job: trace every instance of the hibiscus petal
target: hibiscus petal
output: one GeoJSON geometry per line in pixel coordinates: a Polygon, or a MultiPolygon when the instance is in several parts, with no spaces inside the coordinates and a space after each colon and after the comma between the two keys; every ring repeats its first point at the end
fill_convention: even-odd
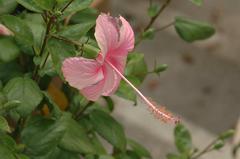
{"type": "Polygon", "coordinates": [[[118,45],[119,37],[119,32],[114,18],[106,14],[102,13],[103,14],[99,15],[96,21],[95,36],[95,37],[103,55],[103,57],[104,59],[106,55],[111,48],[118,45]]]}
{"type": "Polygon", "coordinates": [[[126,50],[128,52],[132,51],[134,47],[135,40],[134,37],[134,33],[131,26],[130,25],[121,15],[120,18],[122,25],[120,29],[120,42],[119,42],[120,44],[118,48],[119,49],[126,50]]]}
{"type": "Polygon", "coordinates": [[[88,100],[95,101],[101,96],[104,85],[105,80],[102,80],[100,81],[96,84],[90,86],[82,89],[80,91],[88,100]]]}
{"type": "Polygon", "coordinates": [[[10,35],[14,35],[13,32],[12,32],[6,27],[4,25],[0,24],[0,35],[4,35],[9,36],[10,35]]]}
{"type": "Polygon", "coordinates": [[[110,49],[112,50],[108,52],[107,56],[111,57],[116,56],[127,56],[128,53],[133,50],[134,46],[134,41],[135,41],[134,37],[134,33],[129,23],[122,17],[119,18],[121,22],[121,26],[119,31],[120,35],[118,43],[116,46],[111,46],[115,48],[114,49],[110,49]]]}
{"type": "Polygon", "coordinates": [[[102,95],[107,96],[111,95],[115,92],[119,85],[119,83],[121,79],[120,75],[119,77],[118,75],[109,65],[105,63],[103,67],[104,69],[104,85],[102,95]]]}
{"type": "Polygon", "coordinates": [[[102,66],[103,73],[104,75],[104,79],[103,79],[97,83],[91,86],[85,88],[79,91],[89,100],[96,101],[101,95],[108,96],[113,94],[117,89],[119,85],[121,78],[107,63],[103,63],[105,64],[102,66]]]}
{"type": "Polygon", "coordinates": [[[72,57],[74,58],[69,58],[65,59],[63,63],[62,70],[64,76],[66,80],[71,86],[76,88],[79,89],[79,90],[89,86],[95,84],[104,78],[103,76],[103,72],[102,71],[101,66],[97,61],[80,57],[72,57]]]}

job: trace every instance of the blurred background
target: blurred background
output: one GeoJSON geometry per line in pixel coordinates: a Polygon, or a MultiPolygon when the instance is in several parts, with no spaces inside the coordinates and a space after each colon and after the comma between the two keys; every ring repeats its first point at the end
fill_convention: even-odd
{"type": "MultiPolygon", "coordinates": [[[[144,93],[180,116],[193,134],[193,140],[197,146],[204,146],[213,139],[215,135],[235,126],[240,113],[240,89],[239,85],[240,79],[240,45],[239,41],[240,37],[240,23],[239,19],[240,11],[240,0],[217,0],[205,1],[203,7],[198,7],[192,4],[187,0],[173,0],[169,6],[160,16],[153,26],[159,27],[163,26],[174,20],[174,16],[183,16],[195,19],[209,22],[216,28],[216,34],[211,38],[202,42],[195,42],[191,44],[184,42],[176,33],[173,27],[157,33],[155,37],[152,41],[144,41],[138,46],[137,51],[145,54],[145,59],[151,69],[156,59],[158,63],[169,65],[169,69],[159,76],[149,74],[141,88],[144,93]]],[[[167,152],[174,151],[173,131],[174,125],[166,125],[153,118],[140,101],[138,107],[132,107],[133,103],[120,99],[116,97],[117,107],[116,116],[125,126],[129,135],[145,145],[152,152],[155,158],[164,158],[167,152]]],[[[147,14],[147,9],[149,5],[148,0],[103,0],[99,0],[101,9],[115,15],[122,15],[130,20],[136,31],[140,31],[149,21],[147,14]]],[[[228,146],[220,153],[212,153],[204,158],[230,158],[230,151],[228,146]]]]}

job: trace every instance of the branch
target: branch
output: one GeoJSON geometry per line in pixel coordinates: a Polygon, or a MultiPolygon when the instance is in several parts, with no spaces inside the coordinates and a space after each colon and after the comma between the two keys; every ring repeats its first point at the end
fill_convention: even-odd
{"type": "Polygon", "coordinates": [[[162,27],[156,29],[155,31],[158,32],[162,31],[170,27],[175,24],[175,21],[172,22],[162,27]]]}
{"type": "MultiPolygon", "coordinates": [[[[145,32],[150,28],[151,28],[154,23],[160,14],[164,11],[166,7],[170,4],[171,0],[166,0],[165,2],[160,9],[157,14],[153,17],[151,19],[147,26],[144,28],[143,33],[145,32]]],[[[142,32],[138,38],[135,43],[135,47],[140,44],[143,40],[143,39],[142,32]]],[[[173,22],[169,24],[165,26],[164,26],[161,28],[154,30],[157,32],[161,31],[169,27],[175,23],[173,22]]],[[[152,0],[149,1],[150,7],[152,4],[152,0]]]]}
{"type": "Polygon", "coordinates": [[[75,119],[79,119],[83,113],[87,110],[87,108],[93,105],[95,103],[93,101],[89,101],[87,105],[83,108],[78,110],[75,116],[75,119]]]}
{"type": "MultiPolygon", "coordinates": [[[[47,24],[47,28],[45,33],[43,42],[39,55],[41,57],[46,47],[47,42],[49,38],[49,34],[52,27],[53,21],[54,23],[55,17],[53,16],[51,16],[48,21],[47,24]]],[[[41,66],[37,65],[34,70],[33,77],[34,80],[37,80],[37,74],[40,67],[41,66]]]]}
{"type": "Polygon", "coordinates": [[[144,29],[144,31],[146,31],[151,27],[158,17],[165,9],[169,4],[170,4],[171,0],[166,0],[164,4],[162,6],[158,12],[155,16],[153,16],[148,24],[144,29]]]}
{"type": "Polygon", "coordinates": [[[74,0],[70,0],[66,5],[64,8],[62,8],[61,12],[64,12],[70,5],[74,0]]]}
{"type": "Polygon", "coordinates": [[[192,159],[196,159],[200,157],[204,154],[210,151],[212,151],[212,148],[215,143],[220,139],[218,138],[214,140],[201,151],[196,155],[192,157],[192,159]]]}
{"type": "Polygon", "coordinates": [[[68,39],[64,37],[52,34],[51,37],[56,39],[59,40],[63,41],[70,44],[78,46],[83,47],[83,43],[81,43],[77,41],[68,39]]]}

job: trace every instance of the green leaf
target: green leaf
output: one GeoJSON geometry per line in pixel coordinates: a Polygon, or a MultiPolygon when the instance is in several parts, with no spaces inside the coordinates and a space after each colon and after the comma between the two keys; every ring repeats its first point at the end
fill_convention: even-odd
{"type": "Polygon", "coordinates": [[[14,78],[14,77],[22,75],[22,73],[20,65],[15,62],[12,62],[8,63],[0,63],[0,80],[4,83],[5,83],[12,78],[14,78]]]}
{"type": "Polygon", "coordinates": [[[211,25],[204,22],[197,21],[188,19],[181,17],[176,17],[175,20],[175,27],[176,31],[182,39],[188,42],[193,42],[197,40],[204,40],[211,37],[215,32],[215,30],[211,25]]]}
{"type": "MultiPolygon", "coordinates": [[[[57,119],[59,120],[54,120],[46,118],[39,116],[32,117],[28,122],[26,128],[23,130],[22,135],[22,139],[24,144],[26,144],[26,153],[32,157],[30,158],[37,159],[78,159],[79,157],[78,153],[68,151],[59,147],[60,143],[61,143],[63,138],[65,138],[68,133],[72,130],[70,126],[68,125],[71,124],[71,120],[68,124],[70,117],[69,115],[64,115],[60,118],[57,119]],[[28,138],[30,134],[31,138],[28,138]]],[[[73,141],[73,138],[69,138],[63,139],[66,140],[70,139],[68,140],[69,144],[72,140],[72,145],[69,146],[76,148],[76,143],[81,139],[83,139],[83,136],[77,135],[78,136],[74,136],[76,141],[73,141]],[[77,138],[80,136],[80,139],[77,138]]],[[[74,133],[76,134],[76,130],[74,133]]],[[[83,141],[80,142],[83,143],[83,141]]]]}
{"type": "Polygon", "coordinates": [[[53,8],[55,4],[56,0],[33,0],[37,6],[38,6],[45,10],[51,11],[53,8]]]}
{"type": "Polygon", "coordinates": [[[219,150],[224,147],[225,144],[223,140],[219,140],[213,145],[213,149],[218,150],[219,150]]]}
{"type": "Polygon", "coordinates": [[[0,111],[5,110],[3,111],[8,111],[12,109],[14,109],[19,106],[20,106],[21,102],[17,100],[13,100],[6,102],[0,109],[0,111]]]}
{"type": "Polygon", "coordinates": [[[180,153],[189,153],[191,151],[192,147],[192,141],[190,132],[182,125],[180,124],[178,124],[175,128],[174,132],[175,142],[177,148],[180,153]]]}
{"type": "Polygon", "coordinates": [[[138,79],[139,79],[140,82],[142,82],[146,76],[148,72],[148,69],[146,63],[144,59],[144,54],[140,53],[132,53],[128,55],[126,68],[125,69],[125,75],[127,76],[134,77],[138,79]]]}
{"type": "Polygon", "coordinates": [[[89,6],[92,2],[94,0],[74,0],[65,11],[66,14],[67,12],[67,14],[80,11],[89,7],[89,6]]]}
{"type": "Polygon", "coordinates": [[[53,63],[56,70],[58,74],[62,77],[62,73],[61,69],[62,63],[65,58],[75,56],[76,54],[74,46],[70,45],[67,44],[62,41],[56,40],[52,40],[48,42],[48,51],[50,52],[53,63]]]}
{"type": "Polygon", "coordinates": [[[129,151],[129,149],[126,153],[118,154],[114,157],[117,159],[141,159],[141,157],[133,151],[129,151]]]}
{"type": "Polygon", "coordinates": [[[9,62],[17,58],[20,53],[20,51],[18,47],[16,45],[13,39],[8,37],[0,37],[0,62],[9,62]]]}
{"type": "Polygon", "coordinates": [[[102,97],[105,99],[107,106],[110,112],[112,112],[114,109],[114,102],[111,97],[107,96],[102,97]]]}
{"type": "Polygon", "coordinates": [[[3,83],[0,79],[0,89],[1,91],[3,87],[3,83]]]}
{"type": "Polygon", "coordinates": [[[93,8],[87,8],[78,12],[72,16],[71,21],[73,23],[87,23],[85,22],[91,23],[95,23],[96,19],[98,15],[99,14],[97,10],[93,8]]]}
{"type": "Polygon", "coordinates": [[[63,118],[62,119],[62,124],[65,125],[66,129],[66,131],[60,143],[60,147],[69,151],[81,153],[95,153],[94,147],[92,145],[90,140],[87,135],[87,134],[82,126],[81,126],[74,120],[72,118],[70,115],[71,114],[65,114],[63,118]]]}
{"type": "Polygon", "coordinates": [[[0,109],[1,109],[3,105],[7,102],[7,98],[3,92],[0,92],[0,109]]]}
{"type": "Polygon", "coordinates": [[[39,49],[42,42],[45,30],[45,26],[44,25],[45,23],[41,15],[42,14],[35,14],[29,13],[25,15],[24,19],[26,23],[31,30],[33,34],[34,42],[34,46],[37,46],[39,49]]]}
{"type": "Polygon", "coordinates": [[[136,159],[129,156],[127,154],[121,153],[123,154],[117,154],[115,157],[115,159],[136,159]]]}
{"type": "Polygon", "coordinates": [[[91,140],[92,145],[93,145],[95,150],[97,154],[107,154],[107,153],[103,145],[96,134],[93,133],[89,135],[91,140]]]}
{"type": "Polygon", "coordinates": [[[15,157],[16,147],[17,146],[15,140],[14,142],[13,138],[4,133],[1,132],[0,135],[0,153],[1,159],[16,159],[15,157]]]}
{"type": "Polygon", "coordinates": [[[69,0],[56,0],[56,2],[60,5],[64,3],[69,2],[69,0]]]}
{"type": "Polygon", "coordinates": [[[201,6],[203,4],[203,0],[190,0],[191,2],[198,6],[201,6]]]}
{"type": "Polygon", "coordinates": [[[16,0],[18,3],[27,9],[34,12],[38,12],[41,13],[42,11],[40,7],[33,1],[35,0],[16,0]]]}
{"type": "MultiPolygon", "coordinates": [[[[136,87],[140,85],[142,83],[148,72],[148,69],[144,59],[144,54],[138,53],[132,53],[128,55],[127,62],[125,70],[125,74],[128,80],[133,83],[136,87]]],[[[121,80],[120,85],[116,93],[119,96],[124,98],[135,102],[136,104],[136,96],[135,92],[125,81],[122,81],[121,80]]]]}
{"type": "MultiPolygon", "coordinates": [[[[13,138],[6,134],[2,132],[0,132],[0,146],[2,146],[6,148],[8,150],[12,152],[16,151],[16,147],[17,147],[16,143],[13,138]]],[[[0,156],[2,157],[1,153],[0,151],[0,156]]]]}
{"type": "Polygon", "coordinates": [[[87,154],[85,157],[85,159],[96,159],[96,156],[92,154],[87,154]]]}
{"type": "Polygon", "coordinates": [[[159,75],[160,75],[160,73],[165,71],[166,69],[167,71],[168,65],[166,64],[161,64],[159,65],[155,65],[154,72],[159,75]]]}
{"type": "Polygon", "coordinates": [[[62,113],[59,107],[52,99],[48,93],[43,91],[43,93],[45,100],[47,104],[50,109],[50,113],[51,112],[53,117],[59,118],[62,114],[62,113]]]}
{"type": "Polygon", "coordinates": [[[31,79],[27,77],[17,77],[12,79],[6,84],[6,85],[3,90],[3,91],[6,95],[9,101],[10,100],[18,100],[22,103],[21,104],[17,109],[17,110],[20,114],[24,116],[31,113],[38,105],[41,101],[43,97],[43,96],[37,84],[31,79]]]}
{"type": "Polygon", "coordinates": [[[88,44],[84,44],[83,49],[83,57],[87,58],[94,59],[97,57],[100,50],[94,46],[88,44]]]}
{"type": "Polygon", "coordinates": [[[141,159],[141,158],[136,152],[129,150],[128,149],[126,155],[127,153],[128,157],[130,157],[132,159],[141,159]]]}
{"type": "Polygon", "coordinates": [[[17,159],[31,159],[27,156],[22,154],[15,154],[17,157],[17,159]]]}
{"type": "Polygon", "coordinates": [[[179,156],[174,154],[168,153],[170,154],[167,154],[166,158],[169,159],[179,159],[179,156]]]}
{"type": "Polygon", "coordinates": [[[154,4],[155,5],[151,5],[148,9],[148,16],[151,17],[155,17],[158,13],[160,9],[160,5],[154,4]]]}
{"type": "MultiPolygon", "coordinates": [[[[121,80],[120,84],[116,93],[117,96],[118,94],[118,96],[126,99],[129,100],[133,101],[136,105],[137,101],[136,98],[136,94],[132,87],[128,85],[125,81],[121,80]]],[[[138,78],[130,76],[126,78],[128,79],[128,80],[136,86],[139,86],[141,83],[138,78]]]]}
{"type": "Polygon", "coordinates": [[[98,159],[114,159],[114,157],[113,156],[105,155],[100,155],[98,159]]]}
{"type": "Polygon", "coordinates": [[[60,35],[71,39],[78,40],[86,34],[95,24],[95,21],[94,23],[92,22],[86,22],[88,23],[83,23],[79,24],[71,25],[67,27],[62,31],[59,33],[60,35]]]}
{"type": "Polygon", "coordinates": [[[11,13],[15,9],[17,5],[16,0],[0,0],[0,16],[2,14],[11,13]]]}
{"type": "Polygon", "coordinates": [[[151,155],[147,149],[135,141],[130,139],[128,139],[127,142],[130,147],[131,147],[132,151],[134,151],[138,156],[143,157],[152,158],[151,155]]]}
{"type": "Polygon", "coordinates": [[[149,28],[149,29],[142,33],[142,35],[141,35],[143,39],[147,39],[152,40],[154,38],[156,30],[153,28],[149,28]]]}
{"type": "Polygon", "coordinates": [[[2,159],[16,159],[14,153],[10,151],[10,150],[5,147],[3,146],[5,145],[0,144],[0,155],[2,159]]]}
{"type": "Polygon", "coordinates": [[[43,158],[46,159],[79,159],[79,155],[75,153],[67,151],[57,147],[47,158],[43,158]]]}
{"type": "Polygon", "coordinates": [[[9,132],[11,131],[7,121],[4,117],[0,116],[0,130],[6,131],[9,132]]]}
{"type": "Polygon", "coordinates": [[[235,132],[236,131],[231,129],[229,130],[228,130],[225,132],[221,134],[220,134],[218,138],[222,140],[225,140],[230,138],[234,136],[235,132]]]}
{"type": "Polygon", "coordinates": [[[96,132],[110,143],[115,147],[122,151],[125,151],[126,149],[126,139],[124,131],[122,126],[113,118],[108,114],[102,111],[96,110],[95,110],[91,112],[90,116],[90,120],[93,125],[96,132]]]}
{"type": "Polygon", "coordinates": [[[63,136],[66,129],[64,125],[60,122],[62,121],[57,121],[39,116],[34,116],[28,121],[26,126],[23,130],[21,136],[22,141],[26,146],[26,153],[32,157],[43,156],[54,150],[57,146],[63,136]]]}
{"type": "Polygon", "coordinates": [[[1,22],[5,25],[13,32],[15,36],[14,36],[16,41],[24,52],[28,54],[32,54],[32,47],[34,43],[33,35],[30,28],[28,26],[25,22],[25,21],[15,16],[9,15],[4,15],[0,17],[0,22],[1,22]]]}
{"type": "Polygon", "coordinates": [[[0,113],[5,114],[5,113],[9,113],[10,110],[15,109],[19,106],[20,106],[21,102],[17,100],[13,100],[7,101],[7,98],[1,91],[0,96],[0,113]]]}

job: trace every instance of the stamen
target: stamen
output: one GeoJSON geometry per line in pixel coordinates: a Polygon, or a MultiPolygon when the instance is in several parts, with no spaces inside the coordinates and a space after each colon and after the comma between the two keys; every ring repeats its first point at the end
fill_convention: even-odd
{"type": "Polygon", "coordinates": [[[149,107],[148,106],[150,113],[151,111],[156,118],[161,120],[166,123],[169,122],[169,121],[174,123],[177,124],[181,121],[180,120],[178,117],[176,117],[163,106],[159,106],[156,102],[149,98],[147,99],[150,101],[153,106],[148,105],[149,107]],[[163,114],[161,115],[158,114],[163,114]]]}
{"type": "Polygon", "coordinates": [[[180,122],[179,118],[175,117],[163,107],[159,107],[155,102],[146,98],[132,83],[126,78],[125,77],[113,64],[106,59],[105,58],[106,63],[115,70],[120,77],[133,88],[142,99],[147,105],[149,109],[154,115],[156,118],[162,120],[164,122],[171,122],[176,124],[180,122]]]}

